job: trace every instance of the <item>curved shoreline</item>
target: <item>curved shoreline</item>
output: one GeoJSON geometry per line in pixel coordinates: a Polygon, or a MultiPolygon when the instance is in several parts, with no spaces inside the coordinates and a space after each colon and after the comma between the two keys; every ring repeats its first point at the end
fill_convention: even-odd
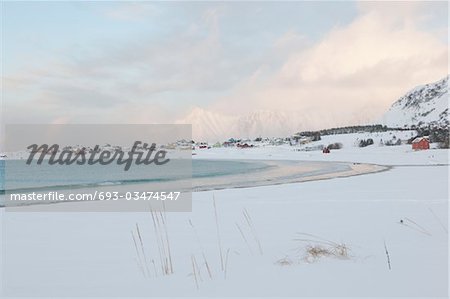
{"type": "MultiPolygon", "coordinates": [[[[179,186],[178,191],[190,193],[207,191],[258,187],[297,183],[355,176],[386,171],[393,167],[371,164],[343,162],[322,161],[310,162],[312,161],[284,160],[239,160],[243,162],[253,163],[256,162],[268,164],[265,168],[237,174],[218,176],[195,178],[189,180],[173,181],[169,183],[153,184],[140,183],[132,187],[139,191],[147,190],[173,190],[174,184],[179,186]]],[[[113,191],[109,188],[113,188],[120,193],[127,192],[133,185],[118,185],[114,186],[104,186],[78,189],[78,192],[93,192],[92,189],[99,191],[113,191]]],[[[19,207],[46,204],[54,204],[59,202],[32,203],[28,202],[21,202],[20,204],[12,206],[19,207]]],[[[6,206],[0,204],[0,210],[6,206]]]]}
{"type": "Polygon", "coordinates": [[[392,167],[374,164],[364,163],[336,162],[328,161],[315,161],[283,160],[243,160],[251,162],[254,161],[268,163],[271,167],[258,173],[249,173],[252,175],[251,179],[246,179],[249,174],[241,175],[226,176],[216,179],[212,178],[201,181],[193,179],[193,183],[192,192],[201,192],[205,191],[255,187],[286,184],[297,183],[355,176],[386,171],[392,167]]]}

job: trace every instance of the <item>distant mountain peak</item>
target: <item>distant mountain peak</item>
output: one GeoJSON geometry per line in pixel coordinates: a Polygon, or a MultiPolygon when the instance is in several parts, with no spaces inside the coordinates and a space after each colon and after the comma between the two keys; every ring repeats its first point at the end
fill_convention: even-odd
{"type": "Polygon", "coordinates": [[[291,116],[287,113],[268,110],[256,110],[250,113],[238,116],[234,115],[228,115],[216,113],[199,107],[194,107],[186,117],[177,121],[178,124],[192,124],[193,138],[197,140],[207,140],[211,141],[222,140],[232,137],[245,138],[254,138],[258,136],[285,136],[295,131],[298,127],[298,122],[291,116]]]}

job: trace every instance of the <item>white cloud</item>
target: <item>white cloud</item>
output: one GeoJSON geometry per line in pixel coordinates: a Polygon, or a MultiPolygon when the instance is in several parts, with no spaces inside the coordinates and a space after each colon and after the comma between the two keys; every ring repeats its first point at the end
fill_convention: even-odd
{"type": "MultiPolygon", "coordinates": [[[[50,61],[43,61],[39,67],[31,66],[19,73],[6,75],[4,79],[9,120],[43,122],[60,121],[69,122],[170,122],[175,120],[180,112],[172,112],[174,103],[186,110],[196,104],[196,97],[207,97],[214,92],[207,104],[202,105],[215,114],[228,115],[245,115],[256,110],[298,111],[305,129],[364,122],[377,118],[394,101],[408,90],[416,85],[438,80],[448,73],[448,46],[442,37],[442,30],[448,35],[448,29],[436,28],[429,30],[423,25],[437,8],[432,4],[400,2],[361,2],[359,16],[349,24],[335,27],[319,40],[313,42],[307,39],[308,32],[297,32],[289,28],[274,41],[271,48],[255,55],[244,53],[252,42],[268,42],[250,37],[245,42],[247,47],[239,48],[239,40],[232,40],[234,36],[228,36],[220,17],[233,11],[226,7],[208,8],[194,21],[186,24],[184,30],[158,39],[146,38],[124,42],[111,41],[107,44],[96,45],[91,53],[89,45],[67,50],[62,57],[57,55],[50,61]],[[172,106],[164,106],[164,96],[171,93],[192,95],[192,104],[183,102],[186,97],[173,97],[172,106]]],[[[121,20],[140,20],[157,13],[151,3],[122,3],[107,12],[109,17],[121,20]]],[[[270,31],[270,24],[260,24],[264,30],[270,31]]]]}
{"type": "Polygon", "coordinates": [[[260,71],[256,72],[246,81],[246,85],[239,87],[232,96],[224,98],[218,103],[210,107],[212,110],[233,113],[238,109],[242,113],[247,113],[257,107],[262,109],[298,111],[302,113],[309,111],[314,123],[319,126],[324,117],[334,117],[326,122],[339,125],[355,122],[368,122],[377,118],[386,110],[391,103],[411,88],[417,85],[435,81],[448,74],[447,62],[448,46],[433,32],[421,30],[420,23],[423,18],[421,12],[414,3],[411,8],[406,4],[389,4],[361,4],[361,14],[349,25],[334,28],[321,40],[307,47],[302,45],[284,61],[283,66],[268,76],[266,72],[259,77],[260,71]]]}

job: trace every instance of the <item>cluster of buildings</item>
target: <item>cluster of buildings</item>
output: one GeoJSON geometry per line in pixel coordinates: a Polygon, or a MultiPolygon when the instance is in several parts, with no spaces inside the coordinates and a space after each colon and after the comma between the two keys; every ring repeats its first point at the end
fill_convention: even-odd
{"type": "MultiPolygon", "coordinates": [[[[320,140],[320,136],[314,135],[303,135],[299,133],[287,138],[257,138],[253,140],[247,139],[239,139],[231,138],[223,142],[217,142],[213,144],[210,144],[206,142],[196,142],[192,140],[182,140],[162,145],[157,145],[158,148],[170,150],[201,150],[215,148],[231,148],[229,147],[244,149],[262,146],[277,146],[281,145],[302,146],[299,150],[306,151],[322,151],[325,153],[329,153],[330,146],[326,146],[313,142],[320,140]],[[306,145],[312,143],[309,147],[306,145]]],[[[124,147],[116,145],[106,144],[97,148],[86,147],[80,145],[60,147],[57,151],[62,151],[71,152],[76,154],[81,153],[86,154],[90,154],[96,151],[99,152],[105,151],[114,152],[118,152],[122,151],[127,152],[132,149],[129,147],[124,147]]],[[[410,142],[412,150],[426,150],[430,149],[430,138],[427,136],[421,136],[408,141],[408,145],[410,142]]],[[[52,155],[55,149],[51,147],[46,149],[46,155],[52,155]]],[[[7,154],[1,154],[0,158],[7,158],[7,154]]],[[[398,145],[397,143],[391,145],[398,145]]],[[[142,149],[138,147],[137,150],[142,149]]]]}
{"type": "Polygon", "coordinates": [[[291,144],[291,138],[257,138],[253,140],[249,139],[239,139],[231,138],[223,142],[218,142],[211,144],[204,142],[192,142],[192,149],[198,149],[221,148],[228,148],[232,147],[239,148],[251,148],[259,146],[273,145],[274,146],[286,144],[291,144]]]}
{"type": "MultiPolygon", "coordinates": [[[[191,146],[192,150],[199,149],[221,148],[222,147],[228,148],[232,147],[239,148],[251,148],[261,146],[277,146],[281,145],[300,146],[302,151],[322,151],[325,153],[329,153],[331,149],[338,149],[342,148],[342,144],[338,143],[334,143],[327,146],[322,144],[317,144],[317,141],[321,140],[320,135],[314,134],[307,134],[305,135],[299,133],[287,138],[257,138],[253,140],[247,139],[237,139],[231,138],[223,142],[217,142],[213,144],[209,144],[205,142],[191,142],[191,146]],[[307,145],[311,143],[311,145],[307,145]]],[[[413,150],[425,150],[430,149],[430,138],[427,136],[422,136],[408,141],[413,150]]],[[[400,139],[396,139],[392,144],[387,141],[386,145],[401,145],[402,143],[400,139]]],[[[363,147],[358,144],[362,141],[358,139],[355,146],[363,147]]],[[[372,146],[373,142],[368,144],[372,146]]],[[[406,144],[406,141],[402,142],[406,144]]]]}

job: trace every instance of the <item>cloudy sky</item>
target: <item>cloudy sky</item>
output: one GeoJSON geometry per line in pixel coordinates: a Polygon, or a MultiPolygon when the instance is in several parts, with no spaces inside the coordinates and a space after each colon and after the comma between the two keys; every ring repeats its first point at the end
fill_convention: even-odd
{"type": "Polygon", "coordinates": [[[3,123],[171,123],[184,118],[196,107],[222,115],[243,115],[261,110],[307,112],[312,123],[318,123],[326,112],[333,111],[332,124],[340,125],[377,119],[397,98],[416,85],[439,80],[448,73],[448,11],[447,2],[222,2],[101,2],[83,3],[74,2],[2,2],[2,61],[3,123]]]}

